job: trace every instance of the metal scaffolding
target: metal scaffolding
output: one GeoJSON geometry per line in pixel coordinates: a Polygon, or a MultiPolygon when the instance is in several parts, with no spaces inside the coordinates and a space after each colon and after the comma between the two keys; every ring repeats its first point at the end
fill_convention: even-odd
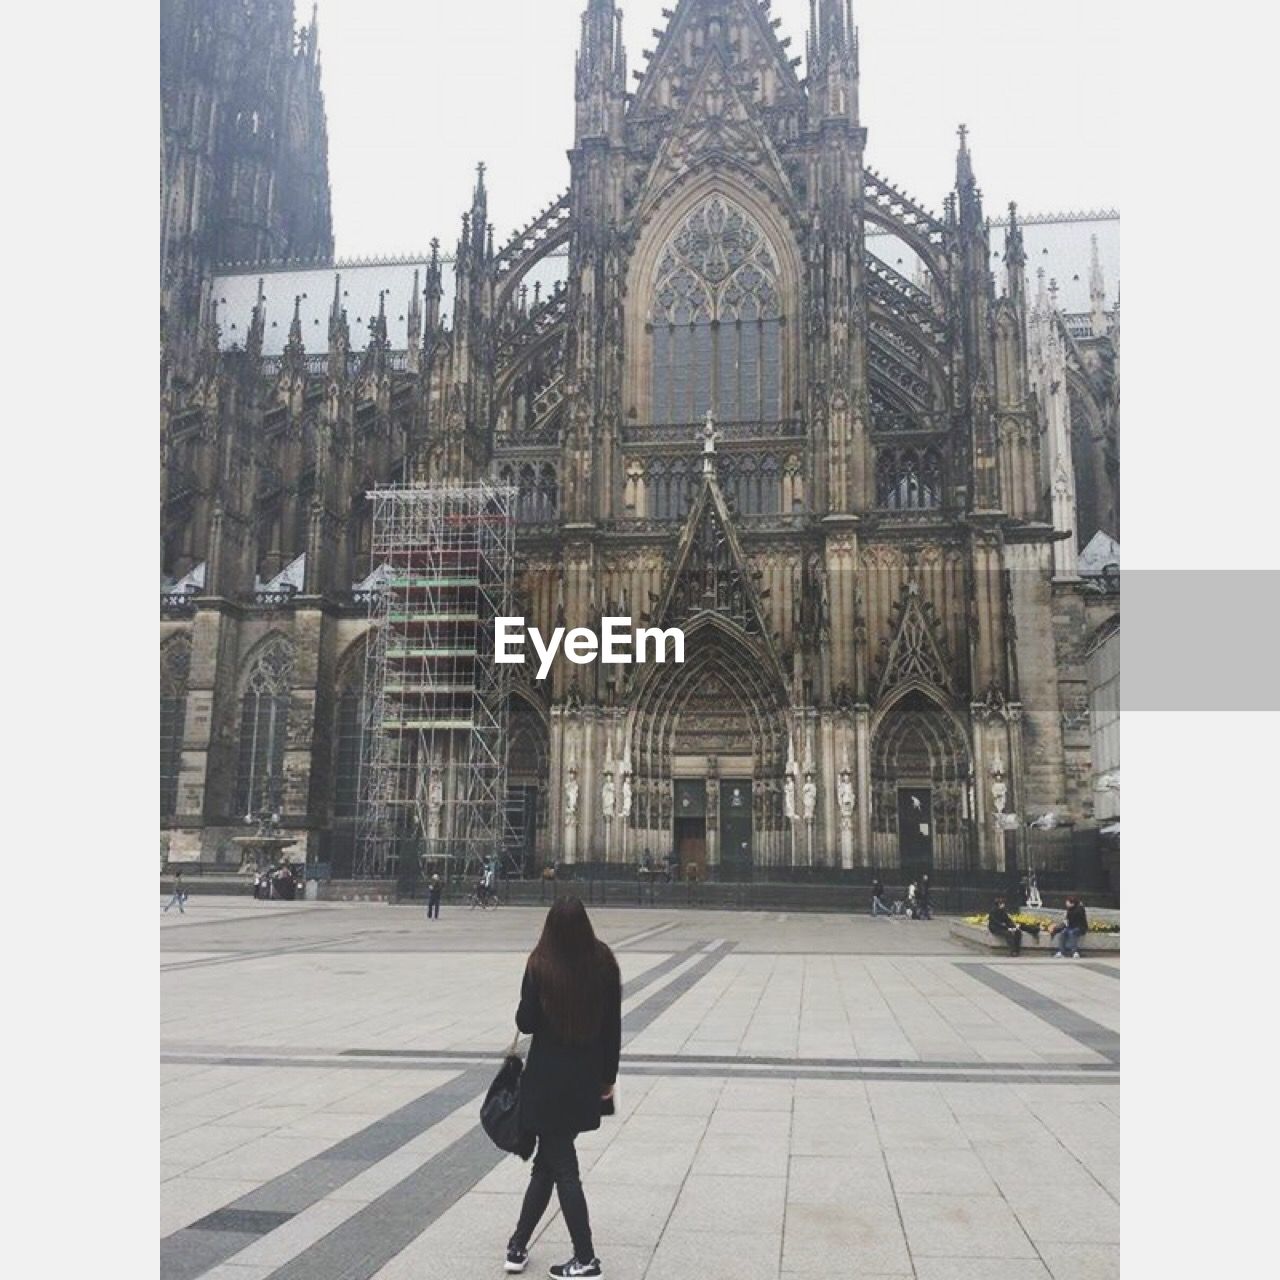
{"type": "Polygon", "coordinates": [[[356,877],[415,879],[426,871],[453,877],[475,875],[488,860],[501,860],[506,844],[507,666],[495,662],[495,618],[510,614],[513,582],[515,489],[477,483],[379,488],[368,494],[373,504],[372,552],[383,579],[369,601],[373,626],[366,665],[366,726],[356,867],[356,877]]]}

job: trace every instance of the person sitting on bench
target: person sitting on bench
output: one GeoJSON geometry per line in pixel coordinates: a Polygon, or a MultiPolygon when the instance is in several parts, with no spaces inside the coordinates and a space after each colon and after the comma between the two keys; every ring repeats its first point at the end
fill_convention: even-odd
{"type": "Polygon", "coordinates": [[[1066,954],[1079,959],[1079,942],[1088,933],[1088,919],[1086,910],[1079,896],[1073,895],[1066,899],[1066,910],[1064,922],[1054,930],[1055,949],[1053,955],[1060,958],[1066,954]]]}
{"type": "Polygon", "coordinates": [[[1019,955],[1022,943],[1022,928],[1014,922],[1007,909],[1005,896],[1001,895],[996,898],[988,918],[988,930],[992,935],[1003,939],[1007,944],[1012,955],[1019,955]]]}

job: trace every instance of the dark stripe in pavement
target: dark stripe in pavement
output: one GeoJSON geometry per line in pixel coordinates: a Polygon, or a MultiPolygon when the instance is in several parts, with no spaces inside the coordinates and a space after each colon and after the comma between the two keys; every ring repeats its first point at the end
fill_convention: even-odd
{"type": "MultiPolygon", "coordinates": [[[[982,1070],[1054,1072],[1111,1071],[1110,1064],[1084,1063],[997,1062],[980,1060],[886,1059],[851,1057],[783,1057],[779,1056],[629,1053],[624,1056],[627,1065],[652,1064],[734,1067],[756,1066],[794,1068],[857,1068],[895,1070],[919,1068],[937,1070],[982,1070]]],[[[341,1056],[365,1059],[388,1059],[474,1061],[491,1058],[481,1050],[349,1049],[341,1051],[341,1056]]]]}
{"type": "Polygon", "coordinates": [[[369,1280],[495,1168],[507,1154],[495,1148],[481,1128],[477,1125],[395,1186],[269,1275],[266,1280],[369,1280]]]}
{"type": "Polygon", "coordinates": [[[618,942],[610,944],[615,951],[623,948],[647,941],[661,934],[672,930],[678,927],[679,921],[670,921],[622,938],[618,942]]]}
{"type": "Polygon", "coordinates": [[[308,952],[329,951],[359,940],[375,931],[364,930],[356,933],[329,940],[313,940],[274,948],[240,952],[229,952],[203,956],[198,959],[165,964],[162,959],[161,970],[162,974],[199,968],[217,966],[251,960],[308,952]]]}
{"type": "MultiPolygon", "coordinates": [[[[682,974],[625,1015],[622,1020],[622,1042],[624,1046],[644,1030],[723,961],[734,949],[734,943],[723,943],[713,951],[706,953],[704,957],[682,974]]],[[[680,961],[688,958],[686,954],[680,961]]]]}
{"type": "Polygon", "coordinates": [[[227,1207],[216,1211],[192,1224],[188,1230],[228,1231],[256,1236],[266,1234],[292,1219],[296,1214],[289,1212],[273,1212],[231,1208],[227,1207]]]}
{"type": "MultiPolygon", "coordinates": [[[[908,1082],[924,1080],[937,1081],[1027,1084],[1032,1083],[1115,1083],[1119,1064],[1107,1063],[1052,1064],[1044,1063],[1012,1064],[965,1063],[961,1064],[907,1063],[903,1068],[875,1067],[858,1060],[850,1060],[841,1067],[821,1067],[804,1060],[784,1060],[773,1068],[741,1059],[725,1059],[717,1065],[700,1062],[688,1062],[682,1057],[638,1060],[624,1053],[622,1057],[623,1074],[631,1075],[776,1080],[803,1079],[841,1080],[846,1079],[878,1079],[908,1082]]],[[[333,1060],[315,1060],[213,1057],[163,1059],[208,1065],[337,1069],[346,1064],[333,1060]]],[[[437,1069],[440,1064],[423,1060],[368,1060],[362,1060],[361,1069],[393,1071],[437,1069]]],[[[465,1065],[486,1060],[485,1072],[493,1070],[492,1060],[470,1059],[465,1065]]]]}
{"type": "Polygon", "coordinates": [[[191,1280],[234,1255],[261,1236],[333,1192],[440,1121],[486,1088],[495,1069],[491,1063],[468,1070],[440,1085],[196,1223],[169,1235],[161,1243],[161,1280],[191,1280]]]}
{"type": "Polygon", "coordinates": [[[770,1070],[758,1068],[727,1072],[722,1068],[703,1067],[677,1071],[644,1065],[632,1068],[628,1063],[626,1074],[635,1076],[686,1077],[702,1077],[723,1080],[758,1080],[787,1081],[804,1079],[878,1081],[900,1083],[948,1083],[1086,1085],[1118,1083],[1119,1077],[1115,1068],[1105,1068],[1110,1074],[1094,1072],[1077,1077],[1047,1074],[1032,1068],[1015,1073],[954,1072],[921,1071],[903,1072],[863,1069],[840,1071],[825,1069],[770,1070]]]}
{"type": "Polygon", "coordinates": [[[1117,1066],[1120,1058],[1120,1042],[1118,1034],[1061,1003],[1046,996],[1009,977],[1005,971],[990,965],[971,964],[961,966],[976,979],[1117,1066]]]}
{"type": "Polygon", "coordinates": [[[1099,973],[1114,979],[1119,980],[1120,976],[1120,971],[1117,967],[1101,963],[1095,963],[1084,962],[1079,966],[1094,972],[1099,973]]]}

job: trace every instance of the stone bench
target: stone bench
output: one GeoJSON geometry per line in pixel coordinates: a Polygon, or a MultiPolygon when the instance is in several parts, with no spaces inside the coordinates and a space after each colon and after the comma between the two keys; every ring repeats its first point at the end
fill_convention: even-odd
{"type": "MultiPolygon", "coordinates": [[[[1009,950],[1005,941],[991,934],[985,924],[975,925],[955,919],[950,925],[950,937],[964,945],[1000,954],[1008,954],[1009,950]]],[[[1095,957],[1112,957],[1120,955],[1120,933],[1090,933],[1082,940],[1079,948],[1082,958],[1095,957]]],[[[1023,934],[1023,955],[1039,953],[1051,956],[1053,947],[1048,930],[1043,930],[1038,944],[1032,935],[1023,934]]]]}

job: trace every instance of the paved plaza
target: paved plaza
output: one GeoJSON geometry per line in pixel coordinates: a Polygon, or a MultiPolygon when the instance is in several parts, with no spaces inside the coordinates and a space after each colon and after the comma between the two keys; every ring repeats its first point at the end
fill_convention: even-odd
{"type": "MultiPolygon", "coordinates": [[[[625,981],[619,1115],[578,1142],[598,1253],[611,1280],[768,1280],[826,1275],[944,1280],[1106,1280],[1119,1274],[1119,962],[987,956],[949,941],[946,924],[827,915],[609,909],[592,912],[599,934],[616,949],[625,981]]],[[[478,1104],[512,1035],[521,973],[545,911],[510,907],[487,913],[446,906],[438,923],[411,906],[267,902],[193,895],[184,914],[162,916],[162,1280],[419,1280],[500,1275],[529,1167],[493,1148],[478,1126],[478,1104]]],[[[530,1277],[571,1256],[567,1231],[554,1211],[531,1246],[530,1277]]]]}

